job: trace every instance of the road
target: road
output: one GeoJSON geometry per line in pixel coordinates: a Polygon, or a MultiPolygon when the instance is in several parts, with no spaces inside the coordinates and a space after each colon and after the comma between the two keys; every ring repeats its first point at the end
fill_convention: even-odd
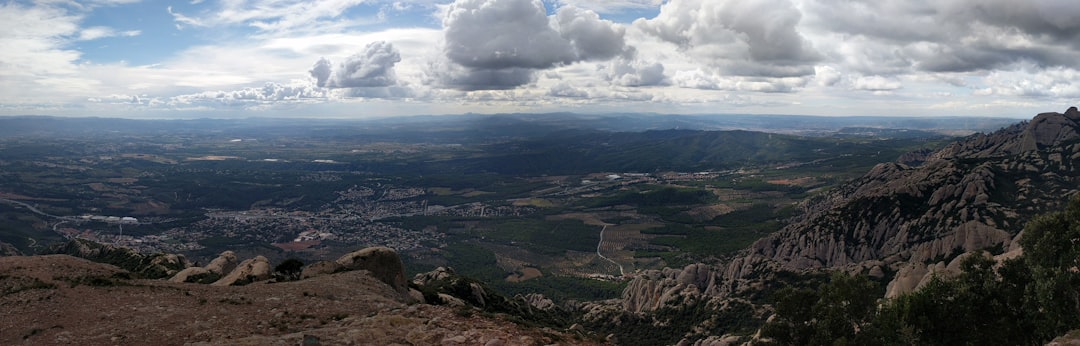
{"type": "Polygon", "coordinates": [[[601,254],[601,248],[603,241],[603,235],[608,225],[604,225],[600,233],[599,241],[596,252],[598,256],[614,264],[619,267],[620,275],[625,276],[624,267],[620,264],[601,254]]]}
{"type": "Polygon", "coordinates": [[[62,216],[58,216],[46,213],[29,204],[19,201],[7,199],[0,198],[0,203],[12,204],[24,207],[31,211],[37,214],[48,217],[53,218],[71,221],[73,221],[77,218],[72,217],[62,216]]]}

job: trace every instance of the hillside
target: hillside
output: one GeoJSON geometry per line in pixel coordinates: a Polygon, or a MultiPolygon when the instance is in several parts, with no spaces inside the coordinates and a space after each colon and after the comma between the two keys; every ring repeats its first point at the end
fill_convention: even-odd
{"type": "Polygon", "coordinates": [[[900,272],[893,284],[889,294],[909,292],[934,265],[939,269],[960,254],[986,249],[997,255],[1014,249],[1013,241],[1033,215],[1063,208],[1068,196],[1075,195],[1080,178],[1080,168],[1074,165],[1080,154],[1080,114],[1074,106],[1064,113],[1043,113],[1033,119],[989,134],[972,136],[928,155],[924,163],[915,167],[896,162],[880,164],[864,176],[806,204],[806,216],[777,233],[754,244],[746,256],[760,256],[777,262],[786,268],[800,269],[861,267],[867,271],[876,267],[887,272],[900,272]]]}
{"type": "Polygon", "coordinates": [[[0,321],[0,344],[204,344],[208,345],[327,344],[433,344],[456,345],[587,344],[591,342],[554,330],[512,323],[502,314],[482,313],[466,306],[453,307],[409,302],[409,298],[364,271],[347,271],[296,281],[273,283],[261,281],[241,286],[224,286],[131,279],[132,274],[117,267],[64,255],[0,257],[0,321]]]}
{"type": "MultiPolygon", "coordinates": [[[[1062,209],[1070,196],[1076,195],[1080,177],[1080,112],[1074,107],[1063,113],[1043,113],[1030,120],[987,134],[972,135],[936,151],[904,155],[902,162],[881,163],[861,177],[801,203],[802,215],[779,231],[764,238],[732,258],[711,264],[694,264],[681,269],[644,271],[628,284],[617,310],[656,315],[671,314],[671,310],[689,312],[697,301],[715,306],[746,300],[762,303],[780,285],[806,285],[823,271],[837,270],[854,274],[865,274],[888,288],[879,294],[895,297],[931,283],[932,278],[958,274],[963,254],[984,250],[1000,259],[1017,257],[1023,252],[1017,242],[1027,222],[1037,215],[1062,209]]],[[[696,340],[708,335],[688,330],[687,336],[696,340]]],[[[609,319],[619,314],[597,313],[597,320],[609,319]]],[[[757,310],[758,318],[768,316],[768,310],[757,310]]],[[[596,306],[593,311],[611,311],[596,306]]]]}

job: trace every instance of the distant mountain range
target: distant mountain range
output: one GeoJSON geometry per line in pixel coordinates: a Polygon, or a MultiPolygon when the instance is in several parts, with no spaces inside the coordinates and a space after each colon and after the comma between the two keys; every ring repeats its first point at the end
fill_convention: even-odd
{"type": "Polygon", "coordinates": [[[257,137],[298,135],[343,136],[373,140],[401,140],[414,137],[417,142],[478,142],[509,138],[533,137],[570,130],[594,130],[612,132],[639,132],[651,130],[742,130],[820,136],[838,134],[850,135],[884,130],[908,130],[949,134],[964,134],[993,131],[1013,123],[1015,119],[980,117],[838,117],[787,115],[744,115],[736,114],[702,115],[618,114],[591,115],[568,113],[549,113],[545,114],[523,114],[420,116],[351,120],[329,119],[279,118],[161,120],[143,120],[112,118],[69,118],[42,116],[18,116],[0,117],[0,136],[83,136],[117,134],[208,134],[257,137]]]}

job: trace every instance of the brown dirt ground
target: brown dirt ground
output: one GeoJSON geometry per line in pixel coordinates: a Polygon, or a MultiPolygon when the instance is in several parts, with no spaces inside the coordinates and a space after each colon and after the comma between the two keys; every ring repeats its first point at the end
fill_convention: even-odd
{"type": "Polygon", "coordinates": [[[380,345],[401,344],[424,345],[463,345],[588,344],[592,342],[560,331],[524,327],[507,321],[498,316],[489,317],[469,309],[406,303],[406,299],[385,284],[367,275],[365,271],[346,272],[299,281],[280,283],[255,283],[244,286],[223,287],[195,284],[181,284],[162,281],[117,279],[126,272],[118,268],[64,255],[0,257],[0,345],[21,345],[76,344],[81,345],[171,345],[194,344],[233,345],[297,345],[304,341],[316,340],[323,345],[380,345]]]}

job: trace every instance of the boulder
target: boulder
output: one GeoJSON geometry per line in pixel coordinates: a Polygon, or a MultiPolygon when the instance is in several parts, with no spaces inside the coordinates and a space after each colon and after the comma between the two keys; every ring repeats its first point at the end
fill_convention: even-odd
{"type": "Polygon", "coordinates": [[[210,273],[207,269],[200,267],[189,267],[179,272],[169,279],[169,281],[174,282],[180,283],[187,282],[189,278],[199,275],[210,273]]]}
{"type": "Polygon", "coordinates": [[[238,261],[237,257],[233,251],[225,251],[204,267],[207,271],[221,275],[229,273],[235,269],[238,261]]]}
{"type": "Polygon", "coordinates": [[[387,247],[370,247],[347,254],[339,258],[336,262],[341,265],[343,270],[366,270],[370,272],[372,276],[389,285],[400,293],[407,294],[408,290],[408,283],[405,276],[403,263],[395,250],[387,247]]]}
{"type": "Polygon", "coordinates": [[[222,286],[241,285],[257,281],[268,280],[271,276],[272,271],[269,261],[263,256],[258,256],[254,258],[246,260],[241,263],[226,276],[211,284],[214,286],[222,286]]]}
{"type": "Polygon", "coordinates": [[[430,272],[416,274],[412,281],[415,285],[424,286],[431,284],[432,282],[449,279],[456,275],[456,273],[452,268],[446,267],[439,267],[430,272]]]}
{"type": "Polygon", "coordinates": [[[544,311],[549,311],[555,309],[556,307],[555,303],[551,299],[547,298],[543,295],[538,293],[529,293],[524,295],[516,295],[515,298],[527,304],[533,308],[538,309],[544,311]]]}
{"type": "Polygon", "coordinates": [[[301,279],[305,279],[330,274],[341,271],[344,267],[340,264],[333,261],[321,261],[312,264],[304,268],[301,273],[301,279]]]}

